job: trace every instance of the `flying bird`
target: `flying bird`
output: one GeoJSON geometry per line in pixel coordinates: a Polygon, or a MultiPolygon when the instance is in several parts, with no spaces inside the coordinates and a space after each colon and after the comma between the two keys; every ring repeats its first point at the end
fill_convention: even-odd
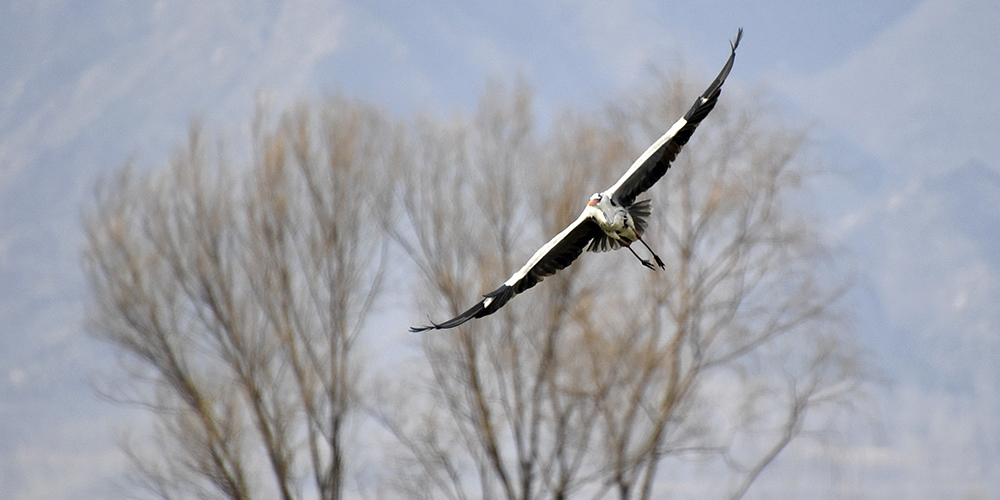
{"type": "Polygon", "coordinates": [[[649,269],[665,268],[664,263],[641,238],[651,210],[649,200],[635,201],[636,197],[647,190],[661,178],[700,123],[716,105],[722,86],[734,63],[736,50],[742,37],[742,27],[731,44],[731,53],[720,73],[682,118],[678,120],[638,158],[615,184],[603,192],[593,194],[586,207],[577,219],[535,252],[528,262],[498,288],[484,295],[483,300],[457,316],[445,322],[410,328],[411,332],[454,328],[472,319],[487,316],[497,311],[516,295],[532,287],[545,278],[570,265],[584,250],[600,252],[626,247],[649,269]],[[638,240],[650,253],[656,265],[639,256],[630,245],[638,240]]]}

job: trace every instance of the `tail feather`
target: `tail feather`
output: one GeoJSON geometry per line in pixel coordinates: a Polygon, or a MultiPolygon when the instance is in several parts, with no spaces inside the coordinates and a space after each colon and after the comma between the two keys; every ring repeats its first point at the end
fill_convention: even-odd
{"type": "Polygon", "coordinates": [[[646,199],[636,202],[629,206],[627,209],[635,224],[636,229],[640,236],[645,233],[645,230],[648,224],[648,219],[651,213],[651,200],[646,199]]]}
{"type": "MultiPolygon", "coordinates": [[[[626,208],[636,227],[637,233],[641,236],[645,231],[651,211],[651,200],[646,199],[636,202],[626,208]]],[[[593,238],[585,250],[592,252],[603,252],[617,250],[623,246],[622,242],[612,238],[602,232],[593,238]]]]}

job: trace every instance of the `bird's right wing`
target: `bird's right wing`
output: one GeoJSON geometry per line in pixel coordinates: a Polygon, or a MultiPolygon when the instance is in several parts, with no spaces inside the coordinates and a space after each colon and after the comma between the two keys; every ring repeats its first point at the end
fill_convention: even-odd
{"type": "Polygon", "coordinates": [[[634,162],[622,177],[611,187],[605,191],[620,206],[630,206],[637,196],[648,189],[662,177],[700,123],[715,106],[721,92],[721,88],[733,66],[737,48],[742,37],[741,27],[731,45],[731,53],[726,63],[716,78],[682,118],[678,120],[634,162]]]}
{"type": "Polygon", "coordinates": [[[585,211],[579,218],[537,250],[527,263],[497,289],[485,295],[483,300],[457,316],[447,321],[426,326],[409,328],[411,332],[420,332],[433,329],[446,329],[456,327],[474,318],[481,318],[497,311],[517,294],[530,288],[545,278],[568,266],[580,255],[591,240],[603,232],[585,211]]]}

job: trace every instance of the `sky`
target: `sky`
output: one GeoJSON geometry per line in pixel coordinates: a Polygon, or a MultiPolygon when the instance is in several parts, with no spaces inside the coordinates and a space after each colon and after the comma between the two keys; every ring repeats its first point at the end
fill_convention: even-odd
{"type": "MultiPolygon", "coordinates": [[[[114,366],[115,352],[84,334],[86,288],[78,257],[83,244],[80,216],[98,180],[129,161],[151,169],[166,161],[195,118],[239,142],[260,99],[278,107],[335,91],[372,102],[401,117],[427,110],[444,115],[472,110],[487,80],[520,78],[535,88],[537,116],[543,123],[564,108],[596,109],[646,82],[652,71],[679,67],[709,78],[728,54],[728,43],[739,26],[746,31],[727,89],[748,95],[761,89],[792,120],[810,125],[816,150],[838,173],[808,187],[824,223],[823,233],[844,252],[858,283],[849,300],[857,316],[858,337],[883,379],[870,414],[859,421],[871,439],[834,450],[844,463],[843,495],[858,498],[1000,498],[1000,306],[1000,98],[995,91],[1000,71],[1000,6],[991,0],[787,1],[762,2],[610,0],[486,3],[444,0],[423,2],[257,1],[5,0],[0,7],[0,319],[0,499],[115,498],[113,482],[127,465],[115,442],[124,432],[142,432],[142,415],[99,398],[93,389],[114,366]]],[[[792,448],[762,477],[761,497],[810,450],[792,448]]],[[[416,313],[386,319],[403,331],[416,313]]]]}

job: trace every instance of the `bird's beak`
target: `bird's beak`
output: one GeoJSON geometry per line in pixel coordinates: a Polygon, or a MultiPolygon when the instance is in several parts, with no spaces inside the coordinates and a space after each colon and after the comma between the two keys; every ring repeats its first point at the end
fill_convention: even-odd
{"type": "Polygon", "coordinates": [[[588,202],[588,206],[596,206],[597,202],[598,204],[598,199],[594,198],[593,198],[588,202]]]}

